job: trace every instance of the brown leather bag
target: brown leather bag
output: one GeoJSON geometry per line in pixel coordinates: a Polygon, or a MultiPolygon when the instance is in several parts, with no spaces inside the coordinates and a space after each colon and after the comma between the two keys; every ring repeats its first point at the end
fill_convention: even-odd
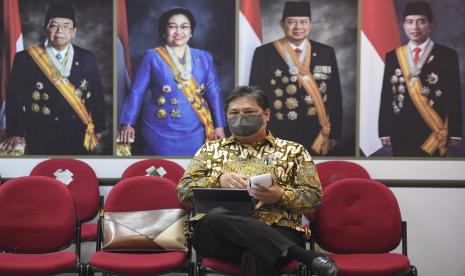
{"type": "Polygon", "coordinates": [[[125,212],[105,212],[103,222],[103,244],[102,249],[105,251],[187,251],[184,227],[187,216],[186,212],[182,209],[161,209],[159,210],[125,212]]]}

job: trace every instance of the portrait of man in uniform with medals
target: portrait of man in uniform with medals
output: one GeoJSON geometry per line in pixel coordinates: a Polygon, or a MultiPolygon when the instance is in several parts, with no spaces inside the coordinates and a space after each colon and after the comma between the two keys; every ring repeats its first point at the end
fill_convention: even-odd
{"type": "Polygon", "coordinates": [[[345,6],[325,9],[326,2],[314,1],[262,1],[261,6],[264,31],[264,41],[272,41],[256,48],[253,58],[249,84],[261,87],[267,94],[272,105],[270,131],[278,137],[301,143],[314,156],[355,156],[355,76],[356,30],[334,21],[335,16],[329,16],[329,10],[344,9],[345,13],[341,16],[346,20],[356,22],[356,1],[332,4],[345,6]],[[336,57],[335,49],[344,49],[344,53],[353,53],[347,55],[336,57]],[[343,60],[342,64],[346,75],[342,78],[340,74],[339,59],[343,60]],[[329,40],[335,44],[330,46],[319,42],[320,39],[329,40]],[[336,32],[345,34],[335,38],[336,32]],[[335,30],[327,30],[331,26],[335,26],[335,30]],[[277,16],[281,17],[281,21],[276,20],[277,16]]]}
{"type": "MultiPolygon", "coordinates": [[[[60,2],[52,1],[23,1],[19,6],[20,11],[28,15],[22,23],[25,49],[16,54],[8,83],[6,102],[6,138],[1,145],[2,154],[10,155],[70,155],[111,154],[111,141],[104,142],[104,133],[108,137],[106,121],[106,112],[111,110],[111,104],[105,105],[101,74],[97,59],[108,59],[106,69],[111,77],[112,67],[112,50],[111,43],[112,26],[104,27],[98,37],[103,41],[107,34],[107,53],[97,58],[94,53],[77,45],[88,46],[86,42],[93,36],[88,34],[89,30],[98,29],[102,21],[89,19],[92,13],[85,15],[80,11],[83,6],[87,10],[100,10],[99,14],[108,14],[111,18],[112,4],[110,0],[94,6],[89,5],[91,1],[83,1],[75,6],[73,1],[60,2]],[[76,37],[81,36],[86,37],[81,40],[76,37]]],[[[111,98],[111,81],[107,77],[110,87],[104,87],[111,98]]],[[[105,42],[95,43],[94,47],[102,47],[105,42]]]]}
{"type": "Polygon", "coordinates": [[[463,134],[462,97],[458,54],[456,50],[441,44],[431,38],[436,19],[433,15],[433,10],[430,3],[418,1],[405,3],[403,8],[402,27],[408,42],[392,51],[387,53],[384,74],[379,115],[379,137],[385,149],[392,151],[392,155],[396,157],[442,157],[449,156],[447,151],[455,151],[455,156],[465,156],[465,152],[460,150],[463,134]]]}
{"type": "Polygon", "coordinates": [[[121,8],[126,8],[131,59],[134,70],[132,81],[124,96],[118,99],[121,110],[118,123],[119,127],[117,155],[193,156],[198,149],[207,141],[225,137],[226,118],[223,104],[225,91],[229,91],[234,84],[234,45],[234,29],[235,1],[221,1],[221,5],[212,0],[194,1],[128,1],[121,8]]]}

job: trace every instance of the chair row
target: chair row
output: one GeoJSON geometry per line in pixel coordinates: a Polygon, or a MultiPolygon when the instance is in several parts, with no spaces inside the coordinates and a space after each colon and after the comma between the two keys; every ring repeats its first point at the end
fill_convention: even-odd
{"type": "MultiPolygon", "coordinates": [[[[73,217],[75,196],[71,189],[64,189],[64,185],[51,178],[53,183],[47,185],[44,177],[26,177],[11,180],[0,187],[0,251],[11,252],[0,254],[0,274],[12,274],[27,275],[55,273],[70,269],[77,270],[80,274],[91,273],[95,271],[119,274],[161,274],[173,271],[184,271],[191,275],[201,275],[210,270],[236,275],[240,274],[242,270],[240,264],[211,258],[197,258],[195,266],[191,261],[191,250],[183,252],[131,253],[101,251],[101,234],[98,241],[96,252],[85,266],[79,262],[80,250],[80,229],[78,205],[73,217]],[[76,241],[76,252],[52,252],[65,248],[71,239],[76,241]],[[44,253],[30,261],[30,254],[21,254],[29,251],[44,253]],[[54,214],[59,217],[73,219],[61,224],[54,214]],[[31,230],[38,222],[45,231],[31,230]],[[50,218],[53,224],[47,227],[43,227],[50,218]],[[66,230],[56,231],[55,226],[66,230]],[[50,267],[58,270],[51,272],[50,267]],[[72,204],[66,203],[70,198],[72,204]]],[[[316,241],[325,250],[338,253],[330,255],[341,269],[341,275],[388,275],[400,272],[416,275],[416,270],[410,263],[407,257],[406,234],[406,222],[402,222],[398,205],[392,192],[382,184],[373,180],[353,178],[342,170],[336,170],[343,179],[331,182],[337,178],[333,176],[328,186],[324,184],[325,198],[312,220],[314,237],[311,242],[316,241]],[[402,241],[403,254],[389,253],[402,241]]],[[[135,173],[117,183],[109,193],[104,208],[106,212],[136,211],[175,208],[187,208],[178,201],[175,189],[181,174],[176,182],[161,177],[134,177],[135,173]]],[[[306,268],[293,261],[282,271],[288,273],[293,272],[303,276],[307,273],[306,268]]],[[[141,172],[146,172],[148,163],[142,165],[135,163],[134,168],[141,172]]],[[[73,167],[73,176],[84,169],[73,167]]],[[[350,168],[349,173],[355,170],[350,168]]]]}

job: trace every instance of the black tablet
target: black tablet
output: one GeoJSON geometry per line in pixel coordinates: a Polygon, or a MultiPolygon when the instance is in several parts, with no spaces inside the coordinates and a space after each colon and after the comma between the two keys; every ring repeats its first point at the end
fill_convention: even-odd
{"type": "Polygon", "coordinates": [[[238,213],[245,214],[250,214],[253,210],[254,205],[252,199],[249,195],[246,189],[233,189],[211,188],[194,188],[193,191],[196,202],[195,211],[198,213],[206,213],[213,208],[222,207],[226,208],[238,213]]]}

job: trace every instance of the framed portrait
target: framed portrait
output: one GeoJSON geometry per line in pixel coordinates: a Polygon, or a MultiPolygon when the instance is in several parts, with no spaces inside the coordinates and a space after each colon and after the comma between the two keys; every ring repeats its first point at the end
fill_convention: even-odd
{"type": "MultiPolygon", "coordinates": [[[[118,15],[126,14],[127,26],[127,39],[125,43],[123,34],[118,38],[119,56],[118,60],[119,64],[125,63],[125,70],[118,71],[118,86],[117,109],[118,115],[117,128],[121,130],[119,137],[127,144],[131,142],[131,155],[192,156],[205,141],[224,131],[226,125],[223,104],[225,94],[234,87],[235,41],[235,21],[236,1],[232,0],[217,1],[213,0],[189,1],[185,0],[169,1],[152,1],[136,0],[119,3],[118,9],[126,11],[118,15]],[[128,67],[132,68],[129,74],[128,67]]],[[[123,155],[119,147],[121,143],[117,147],[117,155],[123,155]]]]}
{"type": "Polygon", "coordinates": [[[261,45],[255,49],[250,73],[249,84],[259,86],[268,94],[271,105],[271,117],[269,127],[274,136],[301,143],[314,157],[325,156],[355,156],[356,97],[357,49],[357,1],[321,1],[299,2],[296,7],[286,5],[285,1],[260,0],[261,31],[261,45]],[[304,27],[292,26],[286,20],[282,21],[284,17],[311,17],[304,27]],[[306,77],[303,81],[297,77],[298,70],[291,69],[301,68],[300,75],[304,75],[306,69],[311,75],[316,87],[310,90],[302,83],[307,81],[306,77]],[[301,61],[290,60],[287,49],[300,48],[297,56],[301,61]],[[297,39],[290,41],[301,32],[309,32],[305,40],[297,39]],[[284,45],[281,51],[279,45],[284,45]]]}
{"type": "Polygon", "coordinates": [[[56,1],[42,0],[36,1],[22,0],[10,2],[2,7],[8,9],[8,21],[3,22],[10,35],[8,39],[9,47],[2,48],[4,60],[10,59],[11,67],[3,67],[2,88],[2,106],[0,140],[14,137],[23,141],[14,145],[20,145],[26,155],[111,155],[113,150],[113,133],[112,129],[113,113],[113,0],[86,1],[69,1],[57,4],[56,1]],[[13,28],[18,36],[13,38],[13,28]],[[13,44],[18,53],[14,59],[15,50],[13,44]],[[18,4],[13,9],[12,4],[18,4]],[[12,44],[14,38],[17,42],[12,44]]]}
{"type": "Polygon", "coordinates": [[[368,5],[362,7],[360,95],[360,146],[361,156],[378,157],[440,158],[453,157],[465,157],[465,146],[463,138],[465,115],[463,108],[464,102],[464,80],[463,76],[465,44],[461,38],[465,34],[464,19],[458,16],[463,8],[460,1],[450,0],[439,3],[429,1],[418,3],[413,1],[400,0],[384,2],[370,14],[368,5]]]}

